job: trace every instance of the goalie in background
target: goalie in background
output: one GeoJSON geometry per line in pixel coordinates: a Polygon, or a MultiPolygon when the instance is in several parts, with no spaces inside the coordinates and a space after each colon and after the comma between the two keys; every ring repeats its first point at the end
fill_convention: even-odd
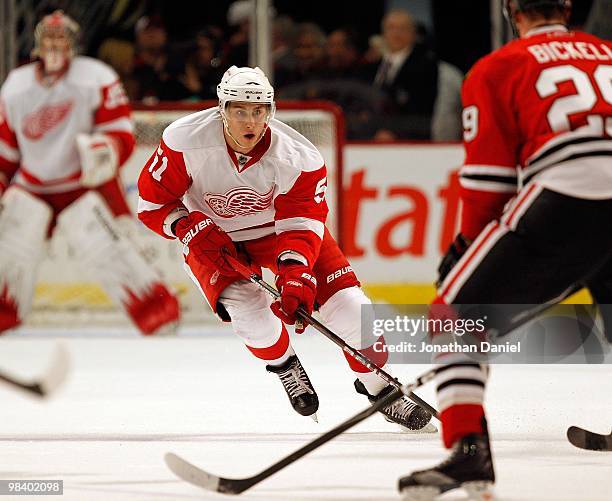
{"type": "MultiPolygon", "coordinates": [[[[323,322],[350,345],[364,350],[382,367],[386,362],[386,353],[375,353],[368,344],[363,347],[360,325],[361,307],[370,303],[348,261],[325,226],[328,209],[325,199],[327,177],[324,159],[314,145],[292,128],[275,119],[274,90],[260,68],[232,67],[225,72],[217,89],[219,105],[181,118],[166,128],[159,146],[143,169],[139,179],[139,218],[154,231],[168,239],[178,238],[183,244],[186,271],[202,292],[214,311],[222,320],[231,321],[234,331],[254,356],[266,363],[268,371],[278,375],[295,411],[304,416],[314,416],[319,404],[317,395],[291,344],[285,324],[296,324],[297,333],[304,329],[296,323],[296,309],[300,306],[311,313],[316,299],[323,322]],[[274,271],[281,299],[273,304],[266,293],[234,271],[225,258],[225,251],[250,264],[258,274],[264,267],[274,271]]],[[[429,430],[430,414],[404,397],[383,409],[386,418],[412,430],[429,430]]],[[[354,384],[358,392],[375,401],[394,389],[352,357],[346,358],[357,379],[354,384]]]]}
{"type": "Polygon", "coordinates": [[[0,313],[0,333],[19,326],[30,312],[39,262],[44,256],[46,244],[57,224],[62,226],[74,254],[83,266],[84,272],[99,280],[114,302],[121,306],[142,334],[173,332],[179,320],[179,305],[176,297],[163,282],[160,276],[143,258],[129,238],[130,227],[136,224],[127,204],[119,178],[119,168],[132,153],[135,141],[132,131],[131,111],[122,86],[115,72],[105,64],[92,58],[75,55],[79,28],[77,23],[61,11],[56,11],[40,20],[35,32],[34,62],[11,71],[0,92],[0,313]]]}

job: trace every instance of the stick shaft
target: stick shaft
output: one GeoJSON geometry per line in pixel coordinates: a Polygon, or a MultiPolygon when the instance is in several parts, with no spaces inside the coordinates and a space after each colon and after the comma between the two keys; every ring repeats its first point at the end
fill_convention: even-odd
{"type": "MultiPolygon", "coordinates": [[[[387,383],[393,385],[396,389],[402,386],[399,381],[381,368],[360,351],[350,346],[341,338],[311,315],[306,312],[302,307],[298,307],[297,313],[299,318],[309,324],[351,356],[380,377],[387,383]]],[[[277,299],[281,296],[277,290],[237,259],[227,253],[226,258],[233,268],[243,276],[269,293],[273,298],[277,299]]],[[[410,392],[406,396],[429,412],[435,417],[439,419],[438,411],[432,406],[414,393],[410,392]]]]}

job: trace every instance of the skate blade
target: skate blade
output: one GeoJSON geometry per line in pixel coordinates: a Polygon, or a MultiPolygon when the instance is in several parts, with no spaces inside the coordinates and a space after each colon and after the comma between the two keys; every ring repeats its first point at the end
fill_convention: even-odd
{"type": "Polygon", "coordinates": [[[465,490],[468,495],[468,499],[471,501],[494,501],[495,499],[492,482],[486,481],[475,481],[471,482],[466,482],[462,484],[463,489],[465,490]]]}
{"type": "Polygon", "coordinates": [[[431,422],[422,428],[418,430],[413,430],[408,428],[401,425],[398,425],[403,432],[411,434],[418,434],[437,433],[438,431],[437,427],[432,423],[431,422]]]}
{"type": "MultiPolygon", "coordinates": [[[[403,501],[433,501],[438,500],[443,493],[439,487],[433,486],[415,486],[404,488],[401,493],[403,501]]],[[[493,490],[493,484],[488,481],[476,481],[472,482],[464,482],[461,486],[467,493],[469,501],[495,501],[495,496],[493,490]]]]}
{"type": "Polygon", "coordinates": [[[401,491],[402,499],[404,501],[433,501],[438,498],[441,494],[441,490],[437,487],[433,486],[414,486],[405,488],[401,491]]]}

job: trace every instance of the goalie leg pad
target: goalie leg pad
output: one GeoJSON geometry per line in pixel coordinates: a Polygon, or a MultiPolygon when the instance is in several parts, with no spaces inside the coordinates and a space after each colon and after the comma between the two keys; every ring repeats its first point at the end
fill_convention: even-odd
{"type": "Polygon", "coordinates": [[[50,207],[40,199],[15,186],[10,186],[0,200],[0,332],[16,327],[21,323],[31,310],[38,267],[46,249],[46,236],[53,213],[50,207]]]}
{"type": "Polygon", "coordinates": [[[136,249],[115,219],[101,196],[96,192],[90,191],[65,210],[60,216],[59,221],[75,254],[87,272],[95,276],[115,303],[121,306],[140,331],[145,335],[170,333],[175,330],[179,319],[179,304],[176,297],[163,282],[159,274],[136,249]]]}
{"type": "Polygon", "coordinates": [[[279,365],[286,361],[294,352],[289,339],[288,332],[278,317],[274,315],[270,308],[271,298],[256,285],[243,280],[228,286],[222,293],[219,300],[222,304],[231,318],[234,331],[243,341],[249,350],[257,357],[265,361],[270,365],[279,365]]]}

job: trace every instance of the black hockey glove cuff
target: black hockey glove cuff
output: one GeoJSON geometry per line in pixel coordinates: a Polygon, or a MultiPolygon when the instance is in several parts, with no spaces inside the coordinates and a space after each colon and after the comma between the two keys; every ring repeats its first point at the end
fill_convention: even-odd
{"type": "Polygon", "coordinates": [[[438,288],[466,251],[471,243],[459,232],[443,257],[438,267],[438,278],[436,282],[436,287],[438,288]]]}

